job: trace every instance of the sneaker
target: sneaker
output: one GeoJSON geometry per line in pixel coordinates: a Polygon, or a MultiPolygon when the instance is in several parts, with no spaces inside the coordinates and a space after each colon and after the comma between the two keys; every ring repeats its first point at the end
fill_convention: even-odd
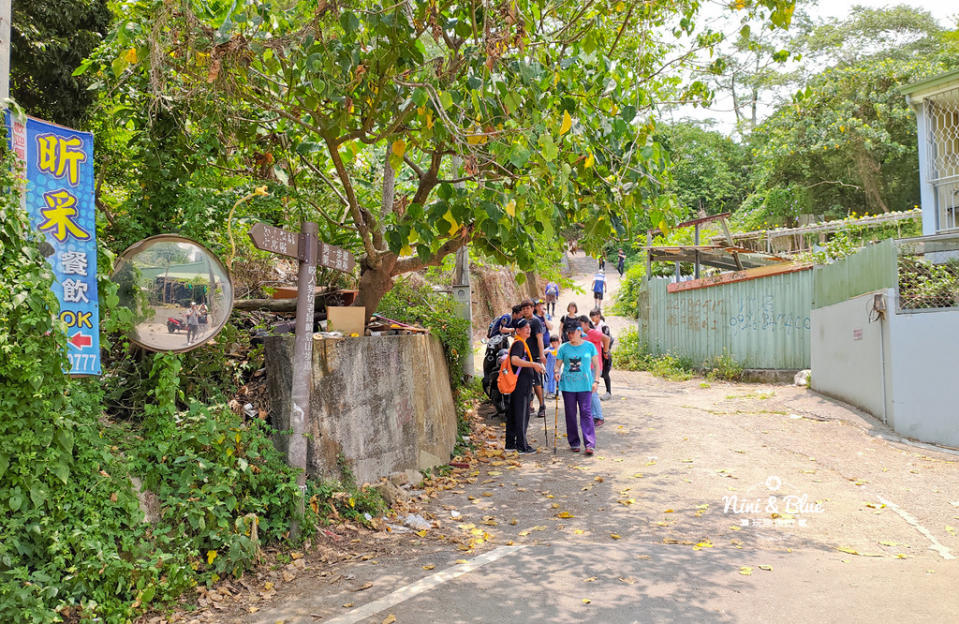
{"type": "Polygon", "coordinates": [[[586,447],[585,451],[585,455],[593,455],[594,451],[595,450],[591,447],[586,447]]]}
{"type": "Polygon", "coordinates": [[[539,418],[545,418],[546,416],[546,410],[545,406],[540,406],[537,416],[539,418]]]}
{"type": "Polygon", "coordinates": [[[580,452],[580,447],[571,447],[571,452],[576,453],[580,452]]]}
{"type": "Polygon", "coordinates": [[[529,446],[519,449],[519,453],[524,454],[529,454],[536,453],[537,449],[533,447],[529,446]]]}
{"type": "Polygon", "coordinates": [[[594,419],[594,428],[598,428],[602,426],[605,422],[604,419],[594,419]]]}
{"type": "Polygon", "coordinates": [[[553,399],[555,398],[555,394],[553,393],[548,393],[545,395],[545,399],[550,400],[548,399],[553,399]]]}
{"type": "Polygon", "coordinates": [[[608,392],[603,395],[599,396],[601,401],[606,401],[612,399],[611,394],[612,393],[608,392]]]}

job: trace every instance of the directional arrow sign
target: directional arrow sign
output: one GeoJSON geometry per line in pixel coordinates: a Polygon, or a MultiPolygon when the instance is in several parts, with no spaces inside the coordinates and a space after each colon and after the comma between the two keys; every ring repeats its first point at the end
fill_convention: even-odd
{"type": "Polygon", "coordinates": [[[261,223],[255,223],[249,231],[249,235],[254,245],[258,249],[296,258],[299,257],[299,234],[261,223]]]}
{"type": "Polygon", "coordinates": [[[321,242],[317,259],[317,264],[321,266],[348,273],[351,272],[355,264],[355,260],[352,253],[344,249],[325,243],[321,242]]]}
{"type": "Polygon", "coordinates": [[[75,347],[82,350],[83,348],[88,347],[92,345],[92,336],[85,334],[81,332],[77,332],[67,340],[69,343],[75,347]]]}

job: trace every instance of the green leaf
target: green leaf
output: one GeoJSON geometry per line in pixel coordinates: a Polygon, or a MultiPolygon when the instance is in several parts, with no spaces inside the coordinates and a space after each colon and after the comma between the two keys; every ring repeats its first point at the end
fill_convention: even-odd
{"type": "Polygon", "coordinates": [[[70,470],[68,465],[62,461],[54,464],[50,468],[53,473],[66,485],[69,481],[70,470]]]}
{"type": "Polygon", "coordinates": [[[350,11],[346,11],[341,14],[339,20],[342,27],[347,34],[352,34],[359,29],[360,23],[356,15],[350,11]]]}
{"type": "Polygon", "coordinates": [[[9,456],[4,454],[0,454],[0,477],[2,477],[6,471],[9,465],[9,456]]]}

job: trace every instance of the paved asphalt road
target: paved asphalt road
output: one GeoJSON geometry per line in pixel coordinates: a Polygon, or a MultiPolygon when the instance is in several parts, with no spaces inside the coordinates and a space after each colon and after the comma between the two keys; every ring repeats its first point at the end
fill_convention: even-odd
{"type": "MultiPolygon", "coordinates": [[[[959,622],[959,535],[959,454],[902,440],[876,420],[801,387],[692,381],[671,382],[638,372],[613,371],[613,400],[604,403],[607,424],[599,430],[597,454],[588,458],[565,449],[561,410],[557,455],[552,452],[553,403],[547,419],[549,439],[545,439],[542,420],[532,419],[529,432],[540,452],[523,457],[502,456],[502,422],[487,416],[480,428],[478,461],[433,486],[446,488],[423,501],[419,510],[432,524],[424,533],[329,534],[343,543],[380,544],[341,562],[307,558],[294,577],[265,592],[258,586],[219,610],[205,609],[189,617],[201,622],[296,623],[415,623],[598,622],[959,622]]],[[[581,257],[573,267],[588,267],[581,257]]]]}

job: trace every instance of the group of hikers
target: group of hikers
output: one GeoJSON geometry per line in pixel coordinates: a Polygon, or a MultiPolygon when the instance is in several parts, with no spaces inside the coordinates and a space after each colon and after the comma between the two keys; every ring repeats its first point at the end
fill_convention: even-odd
{"type": "Polygon", "coordinates": [[[559,289],[555,282],[549,282],[545,290],[546,299],[526,300],[512,307],[512,311],[499,317],[490,324],[489,337],[499,334],[515,337],[502,367],[517,375],[507,409],[505,449],[531,454],[537,450],[528,443],[526,434],[530,417],[546,417],[546,400],[563,398],[568,443],[571,451],[592,455],[596,446],[596,429],[604,424],[601,402],[612,397],[610,379],[612,335],[599,306],[586,315],[579,315],[577,305],[572,301],[556,327],[553,322],[559,289]],[[605,395],[599,392],[600,378],[605,384],[605,395]],[[534,394],[538,402],[538,411],[533,403],[534,394]]]}

